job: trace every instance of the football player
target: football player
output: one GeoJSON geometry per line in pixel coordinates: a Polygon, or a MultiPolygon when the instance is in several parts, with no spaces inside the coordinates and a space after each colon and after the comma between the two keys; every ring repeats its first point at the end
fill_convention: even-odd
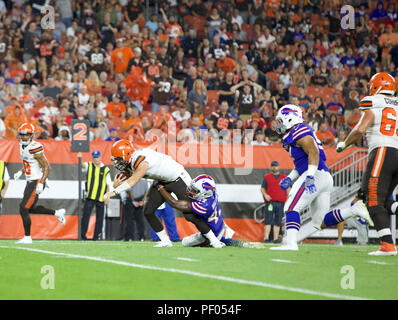
{"type": "Polygon", "coordinates": [[[337,224],[350,217],[357,216],[372,224],[369,214],[364,203],[360,200],[355,202],[355,204],[349,208],[332,210],[325,215],[325,212],[330,211],[330,194],[333,188],[333,180],[326,164],[326,157],[323,147],[321,143],[310,126],[304,123],[302,109],[294,105],[284,105],[278,112],[276,118],[277,124],[276,131],[282,136],[284,148],[288,151],[294,162],[295,168],[291,171],[289,175],[280,182],[282,189],[292,187],[284,206],[284,210],[286,214],[286,243],[278,247],[272,247],[271,250],[298,250],[297,241],[297,235],[300,228],[300,214],[305,207],[310,206],[314,231],[326,227],[337,224]]]}
{"type": "MultiPolygon", "coordinates": [[[[115,166],[121,173],[115,177],[113,188],[116,188],[111,192],[104,194],[104,200],[129,189],[137,184],[141,178],[152,179],[164,183],[167,191],[172,192],[176,195],[178,199],[184,200],[188,199],[185,192],[192,179],[184,167],[169,156],[155,151],[148,148],[136,150],[130,141],[122,139],[114,143],[111,150],[112,160],[115,166]]],[[[164,203],[164,198],[153,184],[148,192],[148,195],[144,207],[144,215],[152,228],[160,238],[160,242],[154,246],[161,247],[171,247],[172,243],[163,227],[161,222],[155,213],[158,207],[164,203]]],[[[209,226],[195,214],[188,212],[184,214],[185,219],[195,224],[199,231],[204,234],[212,232],[209,226]]]]}
{"type": "Polygon", "coordinates": [[[183,212],[188,212],[193,213],[205,221],[212,231],[211,234],[196,233],[182,239],[182,245],[189,247],[210,245],[215,248],[221,248],[227,245],[238,245],[239,240],[231,239],[233,232],[225,223],[222,216],[222,212],[218,202],[218,196],[216,192],[216,187],[214,179],[210,176],[206,175],[200,175],[192,180],[187,189],[186,193],[190,200],[177,200],[168,192],[163,184],[159,183],[156,186],[158,190],[165,200],[174,208],[183,212]]]}
{"type": "MultiPolygon", "coordinates": [[[[380,240],[380,249],[369,253],[369,255],[386,256],[394,256],[398,253],[393,242],[389,216],[388,199],[391,194],[398,183],[398,127],[397,123],[398,107],[398,98],[394,97],[396,89],[396,85],[394,77],[387,73],[382,72],[374,75],[369,82],[369,90],[370,96],[364,97],[360,103],[360,108],[363,112],[359,122],[343,142],[338,143],[336,147],[337,152],[341,152],[349,146],[353,144],[365,134],[368,142],[368,163],[362,181],[361,187],[357,198],[364,200],[372,218],[380,240]]],[[[394,211],[397,209],[395,204],[394,211]]]]}
{"type": "Polygon", "coordinates": [[[30,214],[42,214],[55,215],[63,226],[65,223],[65,209],[52,210],[37,204],[39,194],[42,193],[46,185],[46,181],[50,171],[50,166],[44,154],[44,146],[38,142],[33,140],[35,129],[34,125],[29,123],[23,123],[18,130],[18,137],[20,141],[20,153],[23,164],[23,168],[14,174],[14,179],[18,180],[24,173],[27,181],[22,201],[20,204],[19,210],[22,218],[25,236],[16,243],[30,244],[32,241],[30,233],[31,229],[31,221],[30,214]]]}

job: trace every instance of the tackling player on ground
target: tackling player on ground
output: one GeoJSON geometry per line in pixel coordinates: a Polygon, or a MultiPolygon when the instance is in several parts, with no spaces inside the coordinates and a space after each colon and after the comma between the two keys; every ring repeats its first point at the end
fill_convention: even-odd
{"type": "Polygon", "coordinates": [[[300,107],[293,105],[284,105],[278,112],[276,118],[277,124],[276,131],[283,136],[283,146],[289,153],[293,159],[295,167],[288,176],[282,180],[280,184],[283,190],[292,187],[284,206],[284,210],[286,214],[286,243],[281,246],[269,248],[272,250],[298,250],[297,241],[297,235],[301,226],[300,221],[300,215],[305,208],[310,206],[313,227],[317,230],[337,224],[350,217],[357,216],[372,224],[367,209],[361,200],[357,201],[352,207],[345,209],[338,209],[325,213],[330,210],[330,194],[333,188],[333,180],[326,164],[326,157],[321,143],[310,126],[304,123],[302,111],[300,107]]]}
{"type": "MultiPolygon", "coordinates": [[[[164,183],[167,191],[172,192],[176,195],[178,199],[187,200],[186,189],[192,180],[188,173],[183,166],[172,159],[171,157],[148,148],[136,150],[128,140],[119,140],[113,144],[111,152],[113,161],[115,166],[122,174],[117,175],[114,181],[114,191],[104,194],[104,200],[129,189],[137,184],[141,178],[151,179],[164,183]]],[[[153,184],[148,192],[147,199],[144,206],[144,215],[152,228],[161,240],[156,246],[161,247],[171,247],[172,243],[163,227],[161,222],[155,213],[158,207],[162,205],[165,200],[153,184]]],[[[198,229],[201,233],[206,234],[211,231],[208,225],[194,213],[187,212],[183,214],[186,220],[192,222],[198,229]]]]}
{"type": "Polygon", "coordinates": [[[396,86],[395,80],[390,74],[382,72],[374,75],[369,82],[369,89],[370,95],[362,99],[360,103],[360,108],[363,112],[360,121],[343,142],[338,143],[336,148],[337,152],[341,152],[349,146],[353,144],[365,134],[368,142],[368,163],[362,181],[361,188],[358,194],[358,198],[365,201],[371,217],[373,221],[380,240],[380,248],[376,251],[368,253],[371,255],[396,255],[397,251],[393,241],[390,226],[390,215],[392,209],[396,210],[396,206],[391,209],[391,202],[387,200],[398,183],[398,128],[397,124],[398,108],[398,98],[394,97],[396,86]]]}
{"type": "Polygon", "coordinates": [[[25,236],[17,242],[27,244],[32,243],[30,232],[31,230],[31,219],[29,214],[40,214],[55,215],[63,226],[65,223],[65,209],[53,210],[37,204],[39,194],[43,192],[50,169],[49,164],[44,154],[44,146],[38,142],[33,140],[33,136],[35,132],[35,128],[33,124],[25,123],[18,128],[18,137],[20,140],[20,153],[23,164],[23,168],[14,174],[14,179],[17,180],[24,173],[27,181],[22,201],[19,210],[22,218],[25,236]]]}
{"type": "Polygon", "coordinates": [[[207,175],[200,175],[192,180],[187,189],[186,195],[191,199],[187,200],[177,200],[166,190],[165,186],[159,183],[156,186],[163,198],[174,208],[183,212],[188,212],[193,213],[205,221],[210,228],[212,232],[209,234],[196,233],[190,236],[183,238],[182,243],[183,246],[191,247],[196,246],[205,246],[210,245],[215,248],[220,248],[231,245],[239,245],[239,241],[231,238],[234,232],[225,223],[222,216],[222,212],[218,202],[218,196],[216,192],[216,187],[214,179],[207,175]]]}

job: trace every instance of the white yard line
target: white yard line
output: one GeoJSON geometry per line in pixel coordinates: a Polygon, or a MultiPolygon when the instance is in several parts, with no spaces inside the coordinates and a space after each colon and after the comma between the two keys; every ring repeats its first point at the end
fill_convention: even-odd
{"type": "Polygon", "coordinates": [[[177,257],[177,260],[192,262],[197,262],[200,260],[188,258],[182,257],[177,257]]]}
{"type": "Polygon", "coordinates": [[[36,249],[32,248],[20,247],[0,246],[0,248],[23,250],[45,254],[62,256],[70,258],[78,258],[86,260],[109,263],[119,265],[143,269],[160,271],[183,274],[198,277],[211,279],[246,285],[250,285],[286,291],[312,295],[335,299],[354,300],[368,300],[365,298],[347,295],[335,294],[326,292],[316,291],[273,284],[257,281],[247,280],[229,277],[203,273],[193,271],[159,267],[147,265],[142,265],[134,263],[102,258],[98,257],[80,255],[36,249]]]}
{"type": "Polygon", "coordinates": [[[383,262],[379,261],[371,260],[367,262],[369,263],[381,265],[394,265],[391,263],[383,262]]]}
{"type": "Polygon", "coordinates": [[[274,262],[289,263],[296,263],[298,262],[288,260],[276,259],[272,259],[270,260],[274,262]]]}

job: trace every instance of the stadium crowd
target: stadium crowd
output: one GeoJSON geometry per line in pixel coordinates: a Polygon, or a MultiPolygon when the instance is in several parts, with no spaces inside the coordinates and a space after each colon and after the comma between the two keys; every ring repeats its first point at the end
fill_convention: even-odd
{"type": "Polygon", "coordinates": [[[215,1],[193,0],[14,0],[0,0],[0,137],[14,138],[21,123],[28,121],[36,124],[39,139],[67,140],[71,138],[71,123],[73,119],[90,120],[92,139],[111,141],[126,137],[134,142],[151,142],[157,134],[176,138],[176,142],[207,143],[240,143],[256,145],[280,144],[281,140],[275,131],[277,109],[288,103],[300,105],[305,111],[306,120],[314,128],[319,139],[329,147],[341,141],[360,119],[359,100],[366,95],[368,81],[375,72],[386,71],[397,77],[398,55],[397,10],[393,1],[350,1],[355,9],[355,28],[342,30],[340,8],[345,4],[338,0],[221,0],[215,1]],[[49,11],[41,12],[42,5],[54,7],[54,26],[49,11]]]}

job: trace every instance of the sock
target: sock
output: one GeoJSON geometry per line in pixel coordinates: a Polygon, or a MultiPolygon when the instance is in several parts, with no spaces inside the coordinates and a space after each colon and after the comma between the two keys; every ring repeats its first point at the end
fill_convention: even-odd
{"type": "Polygon", "coordinates": [[[398,203],[398,202],[394,202],[391,206],[391,210],[393,214],[396,214],[397,213],[398,203]]]}
{"type": "Polygon", "coordinates": [[[156,233],[160,239],[161,241],[170,242],[170,240],[165,230],[163,229],[162,231],[158,232],[156,232],[156,233]]]}
{"type": "Polygon", "coordinates": [[[210,243],[218,242],[219,241],[217,237],[214,235],[213,231],[212,232],[211,230],[207,233],[203,235],[210,241],[210,243]]]}
{"type": "Polygon", "coordinates": [[[392,244],[393,242],[391,230],[389,228],[385,228],[378,231],[377,231],[380,241],[387,242],[392,244]]]}
{"type": "Polygon", "coordinates": [[[286,235],[287,235],[286,239],[288,244],[297,244],[297,235],[301,225],[300,220],[300,215],[298,212],[294,211],[290,211],[286,213],[286,235]]]}
{"type": "Polygon", "coordinates": [[[337,209],[331,211],[326,214],[324,219],[324,223],[327,227],[330,226],[335,225],[339,223],[352,216],[351,210],[349,209],[337,209]]]}

